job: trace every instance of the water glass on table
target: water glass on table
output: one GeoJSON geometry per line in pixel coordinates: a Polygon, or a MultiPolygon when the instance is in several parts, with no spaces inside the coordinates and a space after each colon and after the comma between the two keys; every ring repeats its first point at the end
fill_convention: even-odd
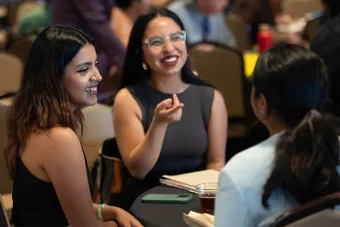
{"type": "Polygon", "coordinates": [[[213,212],[214,210],[215,199],[218,188],[218,183],[203,183],[196,186],[196,190],[198,195],[199,196],[201,205],[205,213],[206,212],[213,212]]]}

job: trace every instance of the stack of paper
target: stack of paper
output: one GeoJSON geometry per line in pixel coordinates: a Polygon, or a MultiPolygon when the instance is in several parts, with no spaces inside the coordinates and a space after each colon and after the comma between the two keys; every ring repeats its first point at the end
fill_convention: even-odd
{"type": "Polygon", "coordinates": [[[213,170],[202,170],[204,171],[199,171],[190,173],[171,176],[167,175],[163,175],[163,178],[159,181],[163,184],[174,187],[194,192],[196,192],[195,186],[199,184],[206,183],[217,183],[218,181],[219,171],[213,170]]]}
{"type": "Polygon", "coordinates": [[[190,211],[189,214],[187,214],[183,213],[183,218],[185,223],[191,227],[213,227],[214,225],[215,219],[213,215],[208,214],[204,213],[205,214],[201,214],[194,212],[190,211]]]}

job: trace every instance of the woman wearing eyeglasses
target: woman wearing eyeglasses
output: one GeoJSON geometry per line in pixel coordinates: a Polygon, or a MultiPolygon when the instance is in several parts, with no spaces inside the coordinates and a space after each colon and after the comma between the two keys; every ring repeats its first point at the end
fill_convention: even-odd
{"type": "Polygon", "coordinates": [[[184,27],[177,15],[166,9],[155,12],[138,18],[132,30],[122,71],[122,82],[121,89],[117,95],[113,106],[114,128],[118,145],[123,161],[131,176],[124,190],[124,198],[129,198],[129,205],[141,193],[158,184],[159,180],[163,174],[180,174],[205,169],[214,169],[218,170],[225,165],[225,153],[227,125],[227,112],[223,97],[218,91],[194,75],[189,65],[184,27]]]}

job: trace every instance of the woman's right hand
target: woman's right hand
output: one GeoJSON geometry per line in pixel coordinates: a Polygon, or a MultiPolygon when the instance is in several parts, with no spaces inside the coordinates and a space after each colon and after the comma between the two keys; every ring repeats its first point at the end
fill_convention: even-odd
{"type": "Polygon", "coordinates": [[[156,122],[163,123],[170,123],[175,122],[180,120],[182,115],[182,109],[184,105],[184,104],[180,102],[176,94],[173,94],[173,99],[169,98],[163,101],[157,105],[154,111],[154,119],[156,122]]]}

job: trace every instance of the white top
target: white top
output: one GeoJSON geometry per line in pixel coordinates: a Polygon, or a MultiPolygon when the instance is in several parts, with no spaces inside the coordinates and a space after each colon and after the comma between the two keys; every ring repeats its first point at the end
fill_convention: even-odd
{"type": "MultiPolygon", "coordinates": [[[[275,147],[279,137],[279,133],[262,142],[234,156],[221,171],[219,178],[219,190],[217,194],[215,208],[215,227],[265,227],[274,222],[277,217],[286,211],[295,207],[299,204],[292,198],[287,199],[280,190],[275,190],[268,200],[269,208],[265,209],[262,205],[261,201],[263,192],[263,187],[272,171],[275,154],[275,147]]],[[[340,165],[337,170],[340,174],[340,165]]]]}

